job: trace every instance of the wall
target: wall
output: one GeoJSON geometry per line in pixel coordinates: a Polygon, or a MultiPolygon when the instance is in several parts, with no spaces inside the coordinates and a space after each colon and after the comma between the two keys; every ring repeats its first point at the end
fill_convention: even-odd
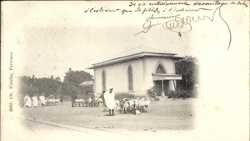
{"type": "MultiPolygon", "coordinates": [[[[167,73],[175,73],[175,67],[174,60],[172,59],[157,57],[146,57],[139,59],[111,65],[95,69],[94,73],[95,77],[95,91],[97,95],[101,94],[102,90],[102,71],[105,70],[106,74],[106,88],[114,88],[115,93],[128,93],[128,74],[127,69],[128,71],[128,66],[131,65],[133,70],[133,83],[134,91],[136,95],[144,95],[147,91],[149,88],[153,87],[153,84],[152,73],[155,73],[157,66],[161,63],[165,69],[167,73]]],[[[171,82],[170,85],[172,84],[171,82]]]]}
{"type": "Polygon", "coordinates": [[[134,60],[121,63],[114,64],[112,65],[99,68],[95,69],[94,73],[95,77],[95,92],[99,95],[102,91],[102,71],[105,70],[106,74],[106,88],[114,88],[115,93],[128,93],[128,66],[130,65],[132,66],[133,74],[133,85],[135,93],[140,93],[141,89],[142,91],[143,73],[143,63],[142,59],[137,59],[139,60],[134,60]]]}

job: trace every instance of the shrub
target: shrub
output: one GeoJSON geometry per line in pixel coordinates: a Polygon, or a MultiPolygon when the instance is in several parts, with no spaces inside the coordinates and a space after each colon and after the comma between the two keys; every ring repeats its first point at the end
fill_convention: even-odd
{"type": "Polygon", "coordinates": [[[150,98],[151,99],[155,101],[159,101],[160,100],[157,96],[157,92],[156,94],[154,87],[152,88],[147,90],[147,94],[150,98]]]}
{"type": "Polygon", "coordinates": [[[173,91],[169,92],[167,96],[169,97],[167,98],[184,98],[182,99],[188,98],[195,97],[195,91],[191,90],[176,90],[178,91],[173,91]]]}

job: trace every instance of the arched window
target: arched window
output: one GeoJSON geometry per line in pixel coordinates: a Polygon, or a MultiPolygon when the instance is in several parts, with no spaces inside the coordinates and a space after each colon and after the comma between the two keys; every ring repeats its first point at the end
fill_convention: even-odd
{"type": "Polygon", "coordinates": [[[104,69],[102,72],[102,90],[105,91],[106,89],[106,73],[104,69]]]}
{"type": "Polygon", "coordinates": [[[156,70],[156,73],[165,74],[166,72],[162,64],[159,64],[156,70]]]}
{"type": "Polygon", "coordinates": [[[133,83],[133,71],[131,65],[128,66],[128,72],[127,70],[128,74],[128,87],[129,91],[133,91],[134,90],[133,83]]]}

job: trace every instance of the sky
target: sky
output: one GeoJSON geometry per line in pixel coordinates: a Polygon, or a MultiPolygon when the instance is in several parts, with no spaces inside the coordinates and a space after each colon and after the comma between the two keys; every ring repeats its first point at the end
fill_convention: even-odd
{"type": "MultiPolygon", "coordinates": [[[[18,4],[10,3],[5,6],[4,20],[5,19],[4,26],[7,31],[5,33],[6,37],[10,37],[15,40],[8,45],[11,46],[15,46],[16,57],[19,61],[16,65],[18,69],[18,75],[35,75],[39,77],[48,77],[52,75],[63,78],[66,71],[70,68],[74,70],[83,70],[93,74],[93,70],[88,69],[92,64],[105,60],[105,58],[112,58],[112,56],[119,56],[119,53],[139,47],[147,47],[160,49],[172,53],[176,53],[183,56],[186,55],[192,55],[192,49],[190,37],[190,33],[186,33],[179,37],[176,32],[171,32],[166,30],[162,30],[160,26],[152,28],[148,33],[142,34],[135,36],[135,34],[141,30],[146,17],[135,15],[122,15],[100,14],[90,15],[83,12],[86,7],[86,3],[72,4],[66,4],[50,3],[48,6],[47,2],[34,3],[30,2],[22,2],[18,4]]],[[[114,5],[109,5],[107,6],[111,7],[114,5]]],[[[92,5],[90,2],[88,5],[92,5]]],[[[120,6],[118,3],[116,6],[120,6]]]]}

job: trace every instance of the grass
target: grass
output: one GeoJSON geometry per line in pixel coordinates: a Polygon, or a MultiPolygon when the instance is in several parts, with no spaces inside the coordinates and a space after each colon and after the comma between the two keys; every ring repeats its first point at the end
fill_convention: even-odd
{"type": "Polygon", "coordinates": [[[85,107],[71,107],[71,102],[65,102],[60,104],[56,106],[52,106],[32,108],[24,108],[24,112],[25,116],[34,120],[55,122],[57,123],[89,128],[104,130],[145,130],[143,131],[151,130],[153,131],[171,129],[180,129],[178,130],[188,129],[192,128],[193,123],[193,119],[192,104],[193,99],[184,99],[186,100],[178,99],[165,99],[157,102],[152,102],[150,106],[150,112],[137,115],[129,114],[120,114],[118,113],[114,116],[104,116],[108,113],[104,111],[104,107],[97,107],[93,108],[85,107]]]}

